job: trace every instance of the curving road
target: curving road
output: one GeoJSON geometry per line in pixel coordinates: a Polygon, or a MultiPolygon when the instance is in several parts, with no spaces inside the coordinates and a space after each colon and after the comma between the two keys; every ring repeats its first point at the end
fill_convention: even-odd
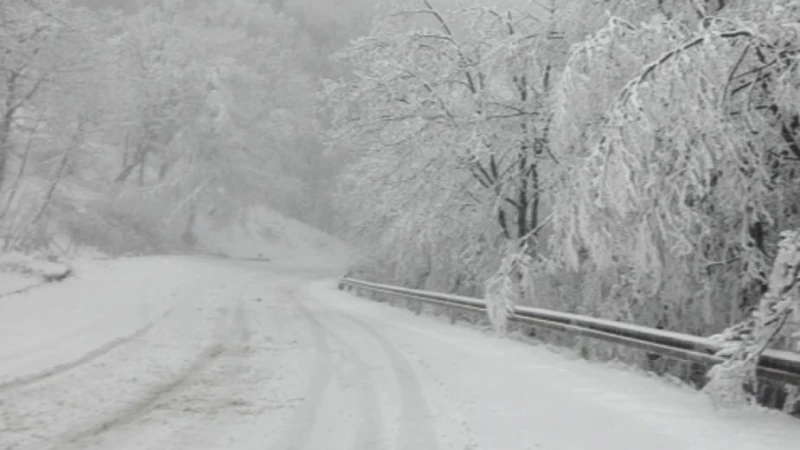
{"type": "MultiPolygon", "coordinates": [[[[26,329],[29,336],[48,335],[28,345],[20,339],[0,350],[0,403],[0,450],[157,449],[487,450],[546,449],[699,449],[797,449],[800,427],[788,418],[757,411],[722,414],[711,410],[701,395],[654,378],[613,367],[582,362],[541,347],[496,338],[487,333],[335,292],[330,269],[194,258],[179,258],[152,262],[106,267],[139,288],[138,294],[113,296],[114,282],[101,303],[81,304],[92,319],[63,319],[63,333],[53,324],[38,334],[10,322],[32,320],[22,307],[0,304],[0,340],[9,341],[26,329]],[[142,304],[128,305],[152,290],[160,295],[149,295],[148,313],[136,315],[142,304]]],[[[28,298],[45,306],[46,298],[28,298]]],[[[101,295],[91,290],[86,298],[101,295]]]]}

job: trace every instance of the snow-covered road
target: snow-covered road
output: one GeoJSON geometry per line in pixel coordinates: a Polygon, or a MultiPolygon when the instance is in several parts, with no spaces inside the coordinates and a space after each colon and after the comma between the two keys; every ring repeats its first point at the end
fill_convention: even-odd
{"type": "Polygon", "coordinates": [[[182,258],[144,258],[91,264],[78,271],[79,278],[0,300],[0,449],[31,450],[68,449],[204,449],[437,450],[596,449],[630,450],[798,449],[800,424],[780,415],[753,411],[724,414],[712,411],[701,394],[618,368],[570,359],[544,348],[516,342],[336,292],[330,269],[186,257],[182,258]]]}

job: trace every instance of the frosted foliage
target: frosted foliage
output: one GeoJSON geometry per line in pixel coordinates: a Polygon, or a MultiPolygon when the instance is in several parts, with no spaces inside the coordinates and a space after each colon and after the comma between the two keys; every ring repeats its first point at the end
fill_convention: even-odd
{"type": "MultiPolygon", "coordinates": [[[[792,154],[799,132],[788,122],[800,112],[798,97],[797,1],[730,3],[716,18],[699,27],[687,27],[684,22],[655,15],[641,23],[611,16],[607,25],[575,45],[554,93],[553,140],[562,159],[560,187],[550,191],[550,200],[555,206],[552,245],[574,269],[580,265],[579,251],[586,250],[591,262],[598,267],[631,268],[639,274],[634,278],[656,293],[667,275],[665,271],[685,266],[699,277],[710,267],[721,264],[722,271],[743,269],[745,276],[737,278],[742,289],[753,280],[763,280],[770,267],[762,247],[776,244],[776,227],[794,226],[798,212],[794,212],[798,191],[792,173],[798,169],[797,156],[792,154]],[[756,225],[771,233],[763,240],[752,231],[756,225]],[[666,253],[678,259],[668,268],[664,262],[666,253]],[[755,83],[756,72],[766,76],[766,82],[755,83]]],[[[717,275],[709,274],[703,285],[712,286],[717,275]]]]}
{"type": "Polygon", "coordinates": [[[293,213],[310,210],[308,197],[321,204],[329,198],[322,187],[330,176],[319,154],[315,89],[309,69],[302,60],[308,56],[305,33],[286,17],[276,17],[270,4],[253,0],[185,2],[106,2],[110,10],[80,7],[87,1],[0,1],[3,26],[0,35],[0,75],[4,80],[0,92],[5,109],[0,120],[0,235],[6,246],[45,246],[56,235],[71,243],[103,247],[115,254],[119,248],[142,247],[122,241],[159,241],[158,249],[186,246],[175,241],[189,235],[197,213],[231,217],[227,212],[266,204],[293,213]],[[138,3],[124,14],[112,9],[123,4],[138,3]]]}
{"type": "MultiPolygon", "coordinates": [[[[552,82],[553,64],[566,53],[567,45],[562,40],[541,38],[545,26],[525,11],[481,7],[443,11],[426,2],[415,2],[412,7],[398,9],[378,20],[369,36],[358,40],[340,56],[354,67],[352,80],[328,83],[326,92],[335,115],[331,147],[344,149],[353,160],[341,178],[338,201],[353,240],[394,264],[401,256],[392,246],[423,241],[413,253],[424,261],[429,255],[433,269],[420,271],[420,276],[445,278],[444,271],[459,285],[466,278],[477,288],[482,287],[490,264],[498,262],[503,239],[517,239],[531,232],[539,222],[539,191],[554,182],[544,167],[554,159],[548,150],[549,116],[545,111],[552,82]]],[[[406,271],[409,265],[397,264],[406,271]]]]}
{"type": "MultiPolygon", "coordinates": [[[[343,234],[381,264],[390,269],[390,275],[382,274],[379,279],[419,287],[458,290],[477,283],[476,278],[492,257],[486,250],[489,243],[475,238],[490,229],[491,219],[486,212],[478,211],[462,190],[469,175],[459,176],[460,167],[444,158],[431,161],[422,154],[406,160],[407,153],[375,152],[352,165],[340,179],[338,205],[341,216],[350,218],[342,227],[343,234]]],[[[374,262],[366,269],[373,271],[378,270],[374,262]]]]}

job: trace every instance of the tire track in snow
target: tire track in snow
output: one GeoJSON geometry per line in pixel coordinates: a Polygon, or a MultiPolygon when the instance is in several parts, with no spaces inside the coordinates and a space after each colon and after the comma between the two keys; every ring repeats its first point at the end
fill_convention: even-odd
{"type": "Polygon", "coordinates": [[[49,282],[37,282],[37,283],[21,288],[11,291],[5,292],[0,295],[0,299],[17,295],[31,291],[35,289],[43,287],[49,284],[49,282]]]}
{"type": "Polygon", "coordinates": [[[275,450],[297,450],[307,448],[312,436],[312,431],[318,419],[318,411],[324,395],[330,385],[332,378],[333,363],[331,350],[325,328],[321,324],[309,311],[300,306],[299,310],[311,326],[315,349],[314,362],[310,379],[306,391],[305,401],[294,414],[291,420],[286,433],[280,441],[280,445],[274,446],[275,450]]]}
{"type": "Polygon", "coordinates": [[[6,382],[0,383],[0,394],[11,390],[21,388],[44,380],[67,372],[89,363],[143,336],[159,323],[169,317],[172,313],[174,309],[170,308],[156,320],[151,322],[128,335],[115,339],[72,361],[55,366],[51,368],[34,374],[16,378],[6,382]]]}
{"type": "MultiPolygon", "coordinates": [[[[163,408],[177,401],[171,396],[187,388],[217,364],[225,356],[239,356],[245,352],[251,338],[251,331],[244,305],[246,293],[259,279],[255,279],[245,283],[237,295],[235,305],[229,305],[218,309],[219,316],[216,320],[210,344],[176,375],[166,382],[157,385],[148,390],[133,403],[118,410],[108,419],[93,425],[75,434],[69,435],[62,441],[74,448],[106,448],[103,440],[107,433],[112,433],[120,427],[133,424],[147,417],[153,410],[163,408]]],[[[190,429],[198,430],[210,424],[199,422],[190,424],[190,429]]],[[[214,378],[220,385],[227,383],[227,379],[214,378]]],[[[170,448],[197,448],[198,441],[191,447],[179,446],[170,448]]],[[[51,450],[64,450],[60,447],[51,450]]],[[[137,430],[134,424],[133,429],[137,430]]]]}
{"type": "MultiPolygon", "coordinates": [[[[381,418],[377,393],[370,375],[371,370],[369,364],[359,355],[354,346],[348,344],[347,340],[327,326],[318,321],[320,325],[325,331],[344,351],[349,359],[355,366],[357,373],[357,378],[361,394],[359,398],[362,416],[351,448],[355,450],[374,450],[379,447],[382,429],[381,418]]],[[[307,309],[305,314],[312,314],[307,309]]],[[[299,306],[304,309],[303,305],[299,306]]]]}
{"type": "Polygon", "coordinates": [[[228,308],[222,308],[217,311],[222,314],[217,320],[217,328],[220,332],[205,349],[195,356],[192,361],[175,376],[163,383],[157,385],[147,391],[136,401],[114,412],[111,417],[67,437],[66,443],[74,445],[91,438],[97,437],[115,428],[129,423],[146,415],[164,397],[180,388],[196,375],[204,370],[229,349],[225,347],[230,341],[229,337],[234,333],[239,318],[244,316],[232,315],[228,308]]]}
{"type": "Polygon", "coordinates": [[[431,423],[431,415],[420,384],[409,361],[402,354],[385,336],[375,330],[368,324],[346,313],[342,313],[342,315],[363,329],[379,343],[390,359],[400,392],[402,408],[397,440],[398,449],[417,450],[438,450],[439,446],[436,434],[431,423]]]}
{"type": "Polygon", "coordinates": [[[73,435],[66,441],[70,444],[76,444],[86,439],[98,436],[114,428],[130,422],[144,415],[164,396],[176,390],[185,383],[193,376],[203,370],[214,360],[223,355],[224,349],[220,343],[215,343],[202,352],[175,378],[150,390],[136,402],[116,412],[111,418],[94,425],[73,435]]]}

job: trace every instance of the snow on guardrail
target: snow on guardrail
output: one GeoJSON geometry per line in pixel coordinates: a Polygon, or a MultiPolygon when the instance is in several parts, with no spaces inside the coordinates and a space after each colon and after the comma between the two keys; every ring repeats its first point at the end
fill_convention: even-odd
{"type": "MultiPolygon", "coordinates": [[[[515,307],[509,319],[514,322],[524,323],[536,327],[542,327],[585,336],[645,350],[665,356],[711,365],[724,361],[716,354],[722,347],[708,338],[586,316],[544,309],[527,307],[515,307]]],[[[346,277],[339,282],[339,289],[357,289],[394,295],[408,300],[471,311],[486,311],[486,302],[480,299],[368,282],[346,277]]],[[[800,386],[800,354],[786,351],[766,350],[760,358],[758,370],[759,377],[800,386]]]]}

